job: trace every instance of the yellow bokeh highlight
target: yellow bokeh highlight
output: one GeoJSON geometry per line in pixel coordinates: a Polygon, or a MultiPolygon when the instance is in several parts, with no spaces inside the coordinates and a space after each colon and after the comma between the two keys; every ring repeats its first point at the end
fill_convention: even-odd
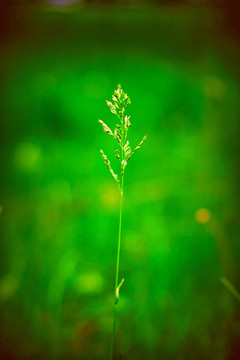
{"type": "Polygon", "coordinates": [[[93,272],[89,272],[78,275],[78,276],[75,280],[75,289],[76,289],[78,293],[98,293],[102,291],[103,285],[103,279],[101,273],[97,271],[91,271],[93,272]]]}
{"type": "Polygon", "coordinates": [[[17,146],[15,153],[14,159],[15,165],[19,171],[20,170],[26,173],[31,173],[39,170],[41,166],[43,156],[42,155],[41,149],[37,146],[33,144],[29,143],[22,143],[17,146]]]}
{"type": "Polygon", "coordinates": [[[103,185],[100,190],[100,199],[103,206],[107,209],[113,211],[117,209],[118,209],[119,201],[119,192],[117,187],[116,184],[113,183],[113,184],[108,183],[108,184],[103,185]]]}
{"type": "Polygon", "coordinates": [[[0,301],[5,301],[13,297],[15,294],[18,288],[19,284],[17,278],[10,274],[9,274],[0,280],[0,301]]]}
{"type": "Polygon", "coordinates": [[[200,223],[205,224],[209,222],[211,218],[211,214],[209,210],[205,208],[201,208],[196,211],[195,216],[196,220],[200,223]]]}

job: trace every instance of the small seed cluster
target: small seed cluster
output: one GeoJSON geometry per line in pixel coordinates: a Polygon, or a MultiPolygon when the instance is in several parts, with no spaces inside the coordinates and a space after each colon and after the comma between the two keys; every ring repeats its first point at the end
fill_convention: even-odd
{"type": "MultiPolygon", "coordinates": [[[[101,120],[97,121],[102,125],[104,132],[114,137],[118,144],[118,148],[115,152],[115,157],[120,161],[121,175],[123,178],[126,165],[135,151],[139,149],[147,137],[145,135],[140,143],[132,150],[128,140],[127,141],[128,130],[131,125],[130,117],[125,114],[126,109],[131,103],[131,101],[127,94],[121,89],[121,85],[118,85],[117,91],[115,89],[112,97],[112,101],[106,101],[107,104],[111,112],[118,117],[118,122],[113,132],[110,127],[101,120]]],[[[117,183],[120,190],[122,192],[119,176],[112,170],[110,162],[107,157],[101,149],[100,151],[101,155],[107,167],[109,168],[110,172],[117,183]]]]}

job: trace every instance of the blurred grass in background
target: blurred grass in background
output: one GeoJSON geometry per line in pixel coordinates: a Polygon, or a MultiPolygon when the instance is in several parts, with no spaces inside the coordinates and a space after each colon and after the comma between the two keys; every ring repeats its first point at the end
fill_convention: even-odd
{"type": "Polygon", "coordinates": [[[238,186],[239,114],[239,56],[236,39],[223,28],[224,18],[220,10],[213,7],[195,6],[184,3],[180,6],[158,6],[145,2],[102,6],[91,2],[55,1],[31,3],[16,1],[9,8],[6,4],[2,17],[6,16],[1,45],[1,137],[0,258],[0,359],[107,359],[109,351],[112,316],[119,205],[118,191],[99,154],[101,146],[110,155],[114,144],[105,135],[97,122],[99,117],[109,124],[114,120],[105,103],[119,82],[133,101],[128,113],[132,114],[131,142],[137,144],[143,134],[148,134],[148,140],[127,167],[126,179],[120,276],[125,278],[119,305],[116,359],[238,360],[240,331],[240,305],[219,281],[225,275],[239,290],[239,190],[238,186]]]}

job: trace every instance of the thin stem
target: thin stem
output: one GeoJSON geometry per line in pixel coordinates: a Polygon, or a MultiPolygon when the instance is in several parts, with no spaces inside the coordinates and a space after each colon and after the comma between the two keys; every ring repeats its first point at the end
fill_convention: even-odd
{"type": "Polygon", "coordinates": [[[123,191],[124,175],[122,175],[120,198],[120,204],[119,223],[118,243],[117,250],[117,257],[116,268],[115,287],[115,300],[113,316],[113,323],[111,341],[110,356],[110,360],[114,359],[113,358],[114,340],[115,336],[116,320],[117,311],[118,297],[119,296],[118,291],[118,285],[119,271],[120,255],[121,239],[122,219],[123,196],[123,191]]]}
{"type": "Polygon", "coordinates": [[[222,283],[230,292],[239,302],[240,300],[240,293],[238,291],[228,279],[224,277],[220,277],[222,278],[220,279],[222,283]]]}
{"type": "Polygon", "coordinates": [[[110,360],[114,359],[113,358],[113,354],[114,342],[115,333],[116,321],[116,315],[117,311],[116,304],[114,305],[113,320],[113,325],[111,339],[110,357],[110,360]]]}

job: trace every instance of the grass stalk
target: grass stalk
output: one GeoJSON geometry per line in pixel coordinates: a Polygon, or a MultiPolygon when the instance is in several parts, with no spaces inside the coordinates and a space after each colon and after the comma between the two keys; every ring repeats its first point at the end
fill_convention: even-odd
{"type": "Polygon", "coordinates": [[[239,302],[240,300],[240,293],[227,278],[223,277],[222,276],[220,280],[222,283],[229,291],[239,302]]]}
{"type": "Polygon", "coordinates": [[[118,85],[118,89],[113,92],[112,99],[113,102],[107,101],[107,105],[109,106],[111,112],[118,117],[120,124],[116,124],[116,127],[113,132],[110,127],[101,120],[97,121],[102,125],[104,132],[110,135],[117,141],[119,149],[115,150],[115,156],[120,162],[120,176],[113,171],[109,159],[101,149],[100,152],[105,163],[118,186],[120,193],[120,201],[119,224],[116,267],[115,282],[115,299],[113,313],[113,321],[110,350],[110,360],[113,359],[115,335],[116,329],[117,307],[119,300],[119,292],[124,280],[123,278],[119,284],[119,273],[120,255],[121,243],[122,223],[123,201],[123,194],[124,174],[126,166],[131,157],[141,146],[146,139],[145,135],[141,141],[132,151],[128,139],[127,141],[128,130],[131,125],[130,120],[130,116],[125,115],[125,110],[131,103],[131,101],[127,94],[123,92],[120,85],[118,85]]]}
{"type": "MultiPolygon", "coordinates": [[[[114,359],[113,358],[114,341],[115,337],[116,321],[117,314],[118,294],[118,286],[120,257],[121,239],[122,223],[122,219],[123,199],[123,188],[124,176],[122,175],[121,187],[120,198],[120,202],[119,223],[118,241],[117,250],[117,255],[116,268],[115,287],[114,291],[115,297],[114,307],[113,314],[113,323],[111,339],[110,354],[110,360],[114,359]]],[[[122,279],[123,283],[124,279],[122,279]]]]}

